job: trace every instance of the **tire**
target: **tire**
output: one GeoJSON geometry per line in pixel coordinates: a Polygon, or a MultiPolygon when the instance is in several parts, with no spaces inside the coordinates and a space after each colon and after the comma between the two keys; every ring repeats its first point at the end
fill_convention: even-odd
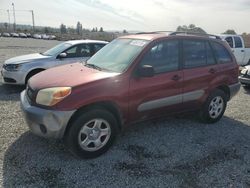
{"type": "Polygon", "coordinates": [[[76,118],[70,126],[66,133],[64,141],[66,146],[70,151],[72,153],[76,156],[80,158],[84,158],[86,159],[91,158],[95,158],[106,152],[112,145],[115,139],[118,132],[118,124],[116,119],[112,113],[103,109],[92,109],[80,115],[76,118]]]}
{"type": "Polygon", "coordinates": [[[220,120],[224,113],[227,105],[227,100],[226,94],[221,90],[217,89],[211,93],[207,99],[200,112],[200,118],[202,122],[207,123],[214,123],[220,120]]]}

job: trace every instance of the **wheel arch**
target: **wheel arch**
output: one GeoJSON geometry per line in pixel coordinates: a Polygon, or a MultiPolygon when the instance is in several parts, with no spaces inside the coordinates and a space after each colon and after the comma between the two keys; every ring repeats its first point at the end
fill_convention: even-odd
{"type": "Polygon", "coordinates": [[[226,85],[221,85],[216,88],[217,89],[222,90],[226,95],[227,98],[226,98],[228,102],[230,99],[230,88],[226,85]]]}
{"type": "Polygon", "coordinates": [[[29,71],[25,77],[25,84],[27,84],[28,79],[32,76],[42,71],[47,70],[43,68],[35,68],[31,70],[29,70],[29,71]]]}
{"type": "Polygon", "coordinates": [[[83,106],[76,110],[76,111],[69,120],[64,132],[64,136],[65,136],[73,122],[80,114],[82,114],[87,111],[96,108],[100,108],[104,109],[108,111],[114,115],[118,123],[118,127],[119,131],[122,130],[122,124],[123,120],[122,119],[122,115],[121,111],[118,106],[118,105],[111,101],[99,101],[101,102],[97,102],[84,106],[83,106]]]}

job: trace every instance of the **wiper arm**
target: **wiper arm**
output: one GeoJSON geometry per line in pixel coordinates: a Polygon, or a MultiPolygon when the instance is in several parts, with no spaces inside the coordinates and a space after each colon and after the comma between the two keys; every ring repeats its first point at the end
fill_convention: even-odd
{"type": "Polygon", "coordinates": [[[102,68],[94,64],[92,64],[86,63],[85,66],[96,69],[100,71],[103,70],[102,68]]]}

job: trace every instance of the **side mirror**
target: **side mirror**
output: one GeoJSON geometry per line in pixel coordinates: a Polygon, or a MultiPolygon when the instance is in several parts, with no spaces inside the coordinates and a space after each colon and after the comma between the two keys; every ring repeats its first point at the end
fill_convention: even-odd
{"type": "Polygon", "coordinates": [[[59,59],[67,57],[67,53],[62,53],[58,55],[58,57],[59,59]]]}
{"type": "Polygon", "coordinates": [[[153,77],[154,75],[154,68],[150,65],[144,65],[138,69],[138,75],[141,77],[153,77]]]}

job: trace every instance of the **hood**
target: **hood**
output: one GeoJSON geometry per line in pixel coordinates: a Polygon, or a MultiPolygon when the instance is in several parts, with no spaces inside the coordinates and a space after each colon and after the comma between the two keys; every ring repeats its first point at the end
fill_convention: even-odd
{"type": "Polygon", "coordinates": [[[72,64],[60,66],[43,71],[41,73],[37,74],[30,79],[29,82],[30,87],[36,90],[53,87],[71,87],[78,86],[84,84],[107,78],[110,78],[120,74],[120,73],[109,72],[105,72],[90,68],[89,68],[85,66],[81,63],[76,63],[72,64]]]}
{"type": "Polygon", "coordinates": [[[44,59],[48,59],[52,57],[48,56],[45,56],[38,53],[33,53],[35,54],[31,54],[19,56],[12,58],[9,59],[5,61],[5,64],[18,64],[31,61],[34,60],[44,59]]]}

